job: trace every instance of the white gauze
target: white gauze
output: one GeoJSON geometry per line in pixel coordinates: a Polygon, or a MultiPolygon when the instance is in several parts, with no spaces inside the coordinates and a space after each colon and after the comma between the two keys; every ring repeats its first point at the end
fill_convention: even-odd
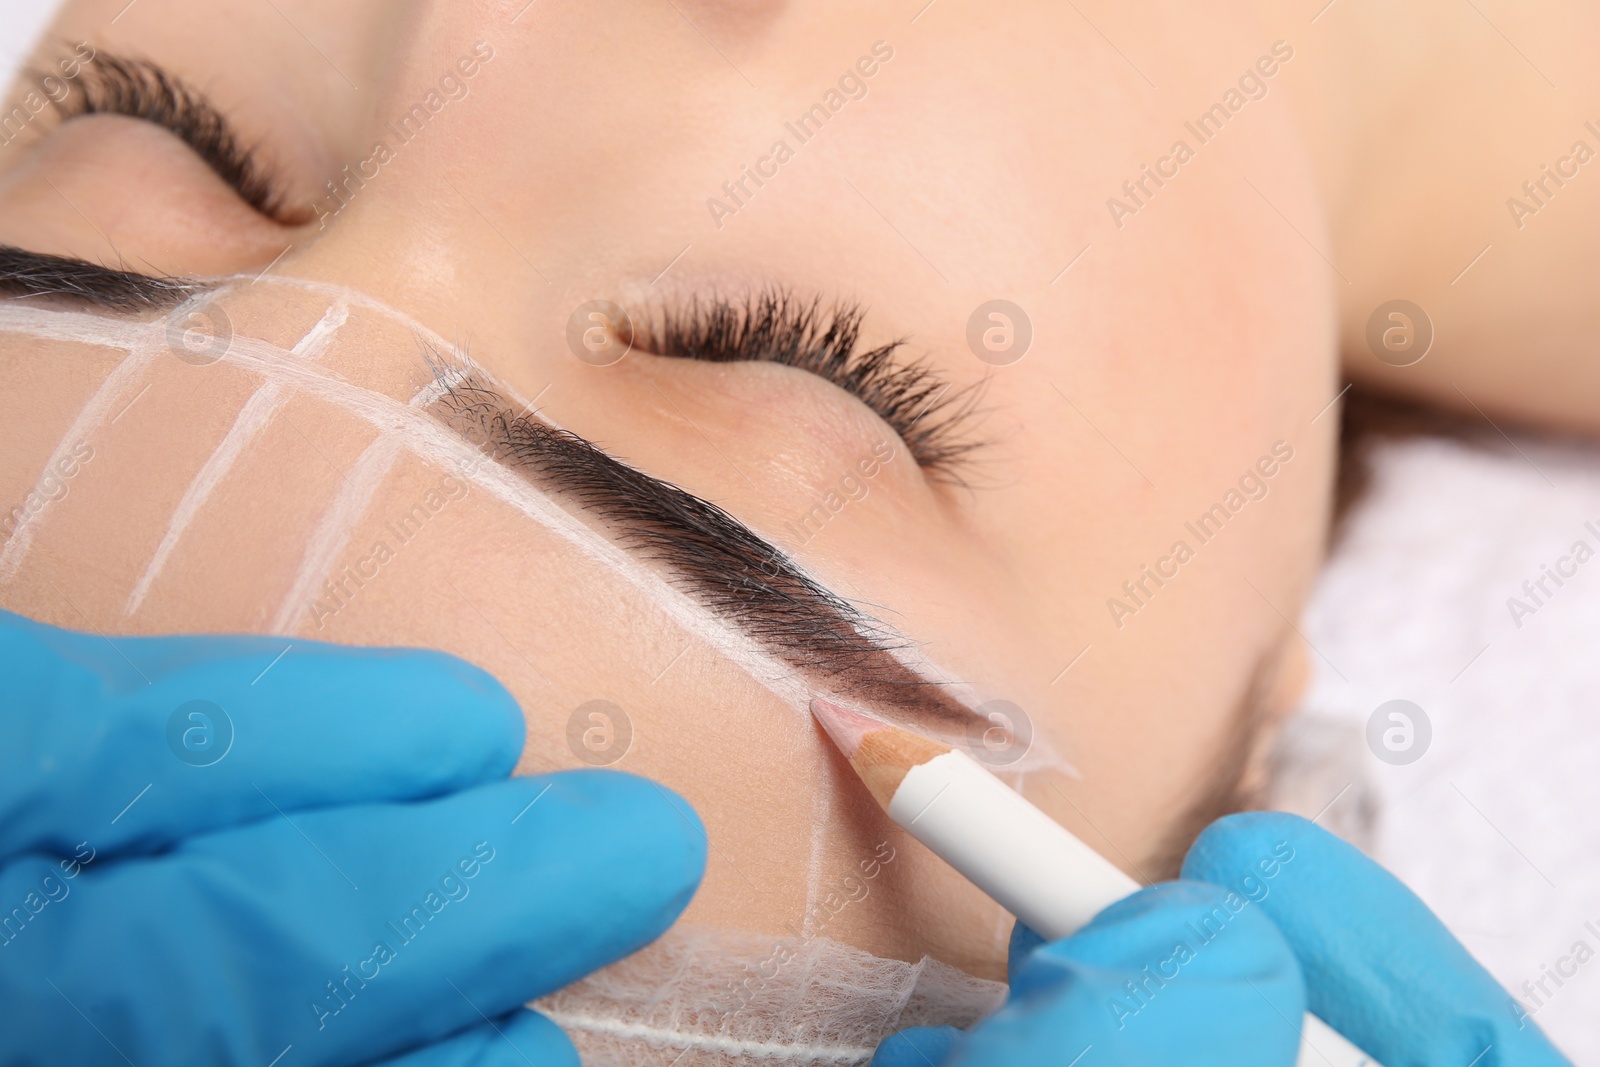
{"type": "Polygon", "coordinates": [[[1001,983],[980,979],[927,957],[916,963],[885,959],[823,937],[777,938],[679,925],[645,949],[533,1004],[565,1030],[578,1048],[586,1067],[730,1067],[755,1064],[812,1065],[865,1065],[884,1037],[904,1027],[930,1025],[968,1026],[1001,1004],[1007,988],[1001,983]]]}

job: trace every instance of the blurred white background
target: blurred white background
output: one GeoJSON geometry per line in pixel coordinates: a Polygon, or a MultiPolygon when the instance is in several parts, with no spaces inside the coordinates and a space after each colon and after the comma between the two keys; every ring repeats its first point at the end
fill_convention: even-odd
{"type": "Polygon", "coordinates": [[[8,81],[23,61],[59,4],[56,0],[0,0],[0,67],[8,81]]]}

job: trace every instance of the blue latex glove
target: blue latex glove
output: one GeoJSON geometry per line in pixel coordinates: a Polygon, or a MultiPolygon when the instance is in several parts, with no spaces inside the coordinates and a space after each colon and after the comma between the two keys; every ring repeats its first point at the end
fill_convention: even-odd
{"type": "Polygon", "coordinates": [[[559,1028],[521,1005],[643,946],[669,927],[695,891],[705,863],[705,832],[687,804],[653,783],[625,774],[591,771],[506,780],[522,746],[524,723],[516,702],[486,673],[445,654],[357,649],[297,641],[278,661],[287,641],[238,637],[106,638],[55,629],[0,611],[0,1030],[0,1064],[199,1064],[295,1067],[387,1063],[420,1066],[578,1063],[559,1028]]]}
{"type": "Polygon", "coordinates": [[[1307,1007],[1388,1067],[1550,1067],[1568,1063],[1530,1022],[1513,1010],[1511,999],[1409,890],[1354,848],[1300,818],[1276,813],[1250,813],[1221,819],[1203,833],[1188,855],[1180,882],[1150,887],[1106,909],[1076,935],[1047,945],[1021,927],[1013,934],[1010,995],[1005,1007],[967,1033],[931,1028],[908,1030],[885,1041],[872,1062],[877,1067],[1155,1064],[1291,1067],[1297,1059],[1299,1019],[1307,1007]]]}

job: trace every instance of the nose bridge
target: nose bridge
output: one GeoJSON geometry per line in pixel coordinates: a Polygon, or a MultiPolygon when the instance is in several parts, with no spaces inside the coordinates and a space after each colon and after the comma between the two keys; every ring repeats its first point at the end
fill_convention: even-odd
{"type": "Polygon", "coordinates": [[[436,39],[425,52],[403,56],[389,86],[377,99],[367,137],[333,174],[329,175],[307,205],[320,232],[324,232],[360,199],[369,199],[372,192],[393,181],[398,163],[426,147],[429,139],[449,142],[452,127],[469,126],[474,122],[467,103],[500,52],[483,35],[457,34],[453,40],[436,39]]]}
{"type": "Polygon", "coordinates": [[[405,32],[365,129],[311,199],[307,243],[285,267],[327,276],[336,269],[401,307],[437,305],[445,293],[459,306],[483,307],[486,321],[512,308],[537,308],[547,300],[567,312],[587,298],[619,296],[608,288],[622,275],[641,274],[646,282],[693,240],[712,241],[703,200],[719,181],[728,153],[717,140],[754,104],[725,84],[736,75],[690,49],[704,46],[667,6],[609,17],[607,5],[469,1],[426,5],[405,32]]]}
{"type": "Polygon", "coordinates": [[[419,317],[449,334],[463,326],[447,309],[479,305],[468,313],[479,322],[495,317],[482,309],[515,292],[531,292],[540,279],[510,246],[535,240],[525,229],[532,219],[508,179],[526,168],[519,126],[506,124],[503,101],[519,87],[511,66],[528,62],[537,44],[531,11],[516,19],[524,0],[414,0],[399,11],[387,10],[366,31],[390,39],[374,47],[386,58],[356,75],[354,118],[310,116],[310,124],[336,122],[345,132],[301,207],[309,220],[293,251],[273,272],[346,285],[419,317]]]}

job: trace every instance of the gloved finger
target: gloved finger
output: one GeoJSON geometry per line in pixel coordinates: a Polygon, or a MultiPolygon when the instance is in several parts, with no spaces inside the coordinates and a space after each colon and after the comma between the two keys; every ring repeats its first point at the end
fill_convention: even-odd
{"type": "Polygon", "coordinates": [[[1108,907],[1074,936],[1040,946],[1021,961],[1005,1006],[961,1038],[947,1062],[947,1067],[1003,1064],[1068,1063],[1091,1047],[1096,1065],[1184,1064],[1188,1067],[1290,1067],[1296,1062],[1305,997],[1299,970],[1287,943],[1260,911],[1224,889],[1198,883],[1170,883],[1145,889],[1108,907]]]}
{"type": "MultiPolygon", "coordinates": [[[[640,948],[663,932],[687,904],[704,869],[704,830],[683,801],[649,780],[614,772],[583,771],[501,781],[430,801],[317,810],[190,839],[162,857],[91,865],[70,882],[70,894],[42,908],[0,951],[0,1001],[27,1029],[11,1036],[44,1063],[200,1063],[262,1067],[292,1044],[296,1065],[347,1065],[426,1044],[508,1011],[640,948]]],[[[21,861],[0,874],[1,899],[14,900],[31,873],[21,861]]]]}
{"type": "Polygon", "coordinates": [[[519,1009],[501,1018],[488,1021],[445,1040],[373,1064],[368,1067],[525,1067],[530,1064],[540,1067],[581,1067],[578,1054],[565,1033],[548,1018],[528,1009],[519,1009]]]}
{"type": "Polygon", "coordinates": [[[1014,982],[1018,971],[1031,953],[1046,943],[1044,938],[1019,921],[1014,923],[1008,946],[1007,979],[1008,984],[1014,982]]]}
{"type": "Polygon", "coordinates": [[[1301,818],[1280,813],[1254,812],[1220,819],[1201,834],[1185,860],[1183,875],[1227,885],[1251,899],[1279,928],[1301,963],[1313,1012],[1388,1067],[1420,1063],[1472,1063],[1477,1067],[1530,1067],[1566,1063],[1529,1019],[1519,1017],[1509,996],[1412,892],[1355,848],[1301,818]]]}
{"type": "Polygon", "coordinates": [[[939,1067],[962,1034],[956,1027],[912,1027],[891,1035],[880,1044],[868,1067],[939,1067]]]}
{"type": "Polygon", "coordinates": [[[487,673],[452,656],[421,650],[381,650],[252,637],[116,638],[114,646],[98,635],[73,633],[0,612],[0,845],[0,858],[34,850],[69,856],[80,848],[98,855],[156,850],[197,832],[311,807],[435,796],[509,774],[522,748],[524,723],[515,700],[487,673]]]}

